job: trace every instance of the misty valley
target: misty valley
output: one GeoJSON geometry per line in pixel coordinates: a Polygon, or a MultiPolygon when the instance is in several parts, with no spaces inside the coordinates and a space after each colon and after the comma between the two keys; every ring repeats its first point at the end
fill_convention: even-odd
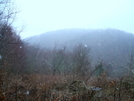
{"type": "Polygon", "coordinates": [[[13,32],[12,27],[6,25],[6,26],[1,27],[1,48],[2,46],[0,57],[1,69],[0,82],[2,83],[1,88],[1,100],[6,101],[13,99],[13,101],[17,100],[18,101],[26,99],[26,101],[32,100],[33,101],[37,100],[38,101],[124,101],[124,99],[127,101],[133,101],[130,99],[134,99],[134,43],[134,35],[120,30],[114,29],[98,29],[94,30],[86,29],[67,29],[52,31],[36,36],[30,37],[22,40],[13,32]]]}
{"type": "Polygon", "coordinates": [[[134,0],[61,0],[0,0],[0,101],[134,101],[134,27],[133,29],[134,23],[133,19],[134,17],[134,0]]]}

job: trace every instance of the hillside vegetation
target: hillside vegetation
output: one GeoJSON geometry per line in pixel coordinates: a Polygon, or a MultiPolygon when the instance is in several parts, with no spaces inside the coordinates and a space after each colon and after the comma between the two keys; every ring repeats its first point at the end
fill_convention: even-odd
{"type": "Polygon", "coordinates": [[[91,54],[93,64],[94,63],[98,62],[100,58],[101,59],[105,62],[114,64],[122,66],[126,66],[127,63],[129,59],[130,54],[133,52],[134,44],[133,46],[134,40],[134,35],[130,33],[125,32],[120,30],[114,29],[104,29],[106,30],[100,29],[95,30],[83,29],[64,29],[62,30],[58,30],[49,32],[36,36],[35,36],[25,39],[25,41],[33,45],[38,45],[42,48],[47,49],[52,49],[56,46],[58,48],[66,47],[67,50],[72,50],[73,47],[79,44],[82,44],[87,46],[92,49],[91,50],[90,52],[91,54]]]}
{"type": "Polygon", "coordinates": [[[118,30],[114,29],[97,30],[73,29],[59,30],[50,32],[23,40],[19,37],[19,33],[16,31],[12,25],[16,13],[11,6],[13,4],[7,0],[2,0],[0,3],[1,10],[0,8],[0,101],[134,101],[134,52],[133,48],[134,42],[134,38],[133,34],[118,30]]]}

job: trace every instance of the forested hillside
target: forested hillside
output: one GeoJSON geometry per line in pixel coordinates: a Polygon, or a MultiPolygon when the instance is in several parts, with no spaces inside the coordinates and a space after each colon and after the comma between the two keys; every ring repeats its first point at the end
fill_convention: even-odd
{"type": "Polygon", "coordinates": [[[75,45],[80,44],[86,45],[86,46],[91,48],[91,55],[93,62],[96,62],[100,60],[100,59],[110,64],[110,63],[122,66],[123,65],[127,66],[126,65],[130,56],[133,51],[134,45],[133,46],[134,40],[134,36],[132,33],[128,33],[120,30],[114,29],[98,29],[94,30],[82,29],[66,29],[62,30],[58,30],[45,33],[38,36],[35,36],[25,39],[28,43],[33,44],[39,45],[41,48],[48,49],[52,49],[56,46],[58,48],[66,47],[67,50],[71,50],[75,45]]]}
{"type": "Polygon", "coordinates": [[[22,40],[19,35],[21,31],[17,31],[13,24],[17,12],[13,8],[13,3],[9,0],[2,0],[0,3],[0,101],[134,101],[134,35],[120,30],[114,29],[98,29],[94,30],[84,29],[65,29],[48,32],[37,36],[35,36],[22,40]]]}

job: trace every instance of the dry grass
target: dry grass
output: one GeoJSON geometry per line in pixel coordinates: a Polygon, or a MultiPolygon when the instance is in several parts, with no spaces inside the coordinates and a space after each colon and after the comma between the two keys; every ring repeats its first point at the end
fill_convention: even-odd
{"type": "Polygon", "coordinates": [[[0,91],[0,101],[134,101],[134,83],[133,78],[129,77],[118,79],[107,79],[109,78],[103,76],[98,78],[93,77],[84,85],[85,84],[84,80],[73,80],[71,76],[67,76],[55,75],[56,76],[48,75],[41,75],[37,74],[25,75],[5,75],[1,74],[0,77],[1,88],[0,91]]]}

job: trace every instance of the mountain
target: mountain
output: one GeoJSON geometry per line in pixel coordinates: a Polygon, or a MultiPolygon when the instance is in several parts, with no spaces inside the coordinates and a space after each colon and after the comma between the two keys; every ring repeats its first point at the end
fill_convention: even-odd
{"type": "Polygon", "coordinates": [[[115,29],[99,29],[95,30],[83,29],[65,29],[61,30],[52,31],[36,36],[30,37],[26,39],[25,40],[30,44],[36,44],[40,45],[40,47],[47,49],[51,49],[56,45],[59,47],[57,48],[61,48],[65,46],[69,50],[71,50],[75,45],[80,44],[86,45],[91,48],[91,52],[90,52],[92,60],[94,63],[100,60],[100,59],[109,64],[111,63],[114,64],[122,66],[122,65],[126,65],[129,59],[129,57],[133,50],[134,46],[134,35],[131,33],[130,33],[115,29]]]}

